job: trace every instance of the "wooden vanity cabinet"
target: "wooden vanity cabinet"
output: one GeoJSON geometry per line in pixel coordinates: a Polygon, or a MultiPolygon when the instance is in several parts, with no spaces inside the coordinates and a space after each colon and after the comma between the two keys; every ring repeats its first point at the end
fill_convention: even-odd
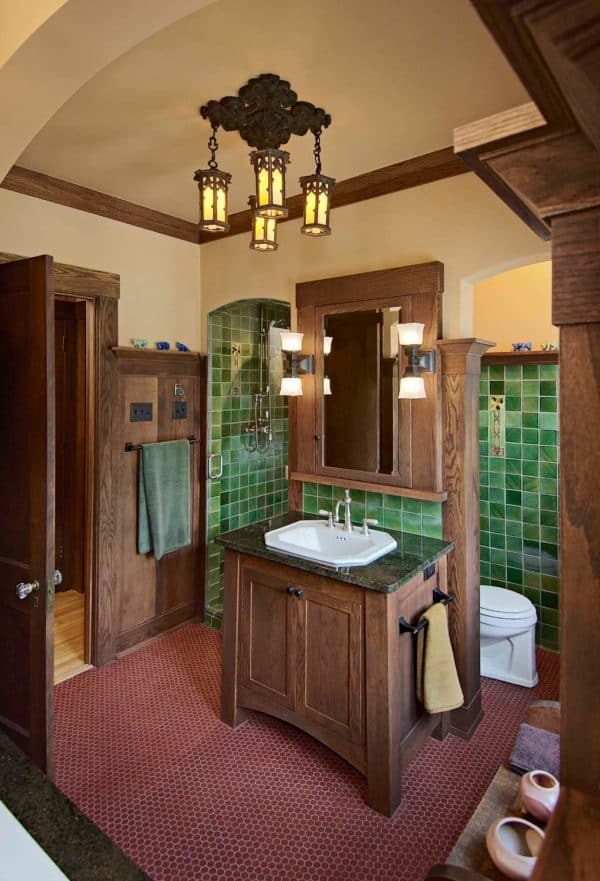
{"type": "Polygon", "coordinates": [[[247,719],[249,710],[257,710],[292,723],[327,745],[368,778],[368,804],[390,817],[400,803],[402,770],[429,734],[445,735],[445,718],[426,714],[415,697],[415,639],[409,634],[399,634],[400,616],[415,624],[421,612],[431,604],[433,587],[446,588],[445,557],[390,595],[350,584],[227,548],[225,554],[222,721],[234,728],[247,719]]]}

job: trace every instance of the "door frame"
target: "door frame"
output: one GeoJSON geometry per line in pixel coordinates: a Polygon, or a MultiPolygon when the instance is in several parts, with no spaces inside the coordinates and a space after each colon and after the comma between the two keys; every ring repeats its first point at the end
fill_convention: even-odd
{"type": "MultiPolygon", "coordinates": [[[[117,363],[112,350],[118,344],[118,303],[120,295],[120,277],[115,274],[54,262],[53,273],[54,295],[86,300],[86,343],[88,394],[87,404],[88,432],[88,446],[86,460],[86,480],[89,490],[86,506],[86,561],[90,580],[86,600],[86,662],[100,667],[114,659],[114,613],[116,600],[117,564],[117,543],[115,511],[116,437],[118,403],[118,384],[117,363]]],[[[19,255],[0,252],[0,264],[26,258],[19,255]]]]}

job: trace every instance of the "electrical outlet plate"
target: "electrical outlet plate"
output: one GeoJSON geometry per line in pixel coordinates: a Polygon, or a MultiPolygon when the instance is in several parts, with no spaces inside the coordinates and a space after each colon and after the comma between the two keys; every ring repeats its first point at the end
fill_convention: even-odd
{"type": "Polygon", "coordinates": [[[153,407],[152,402],[132,402],[130,405],[130,422],[151,422],[153,418],[153,407]]]}
{"type": "Polygon", "coordinates": [[[187,418],[187,402],[175,401],[172,406],[172,417],[174,420],[185,419],[187,418]]]}

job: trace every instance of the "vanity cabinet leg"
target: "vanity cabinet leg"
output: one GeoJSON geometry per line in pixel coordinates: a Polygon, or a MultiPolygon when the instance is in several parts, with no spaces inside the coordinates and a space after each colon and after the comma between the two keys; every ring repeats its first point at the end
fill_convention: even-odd
{"type": "Polygon", "coordinates": [[[450,731],[451,719],[450,712],[440,714],[439,722],[435,729],[432,732],[431,736],[440,741],[444,740],[450,731]]]}
{"type": "Polygon", "coordinates": [[[239,574],[239,554],[227,549],[225,553],[225,562],[223,616],[222,671],[221,720],[231,728],[236,728],[249,718],[251,714],[246,710],[237,706],[239,642],[238,638],[239,618],[240,583],[239,574]]]}
{"type": "Polygon", "coordinates": [[[400,803],[401,793],[400,709],[399,704],[401,684],[398,680],[395,648],[398,638],[396,621],[390,610],[387,595],[366,590],[365,603],[365,627],[366,707],[366,771],[368,792],[367,801],[370,807],[388,817],[392,816],[400,803]]]}

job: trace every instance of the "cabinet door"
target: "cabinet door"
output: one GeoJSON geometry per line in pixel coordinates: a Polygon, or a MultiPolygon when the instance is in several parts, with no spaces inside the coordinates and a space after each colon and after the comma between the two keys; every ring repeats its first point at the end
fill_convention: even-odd
{"type": "Polygon", "coordinates": [[[297,662],[296,633],[297,601],[288,591],[289,582],[271,573],[268,566],[257,561],[251,565],[244,565],[242,571],[242,585],[240,605],[240,679],[242,687],[269,698],[269,703],[294,709],[296,701],[296,687],[295,682],[297,662]]]}
{"type": "Polygon", "coordinates": [[[298,695],[297,714],[345,739],[360,744],[363,739],[364,696],[363,691],[363,612],[362,591],[331,582],[331,588],[316,589],[298,585],[303,593],[298,599],[298,650],[301,690],[298,695]]]}

